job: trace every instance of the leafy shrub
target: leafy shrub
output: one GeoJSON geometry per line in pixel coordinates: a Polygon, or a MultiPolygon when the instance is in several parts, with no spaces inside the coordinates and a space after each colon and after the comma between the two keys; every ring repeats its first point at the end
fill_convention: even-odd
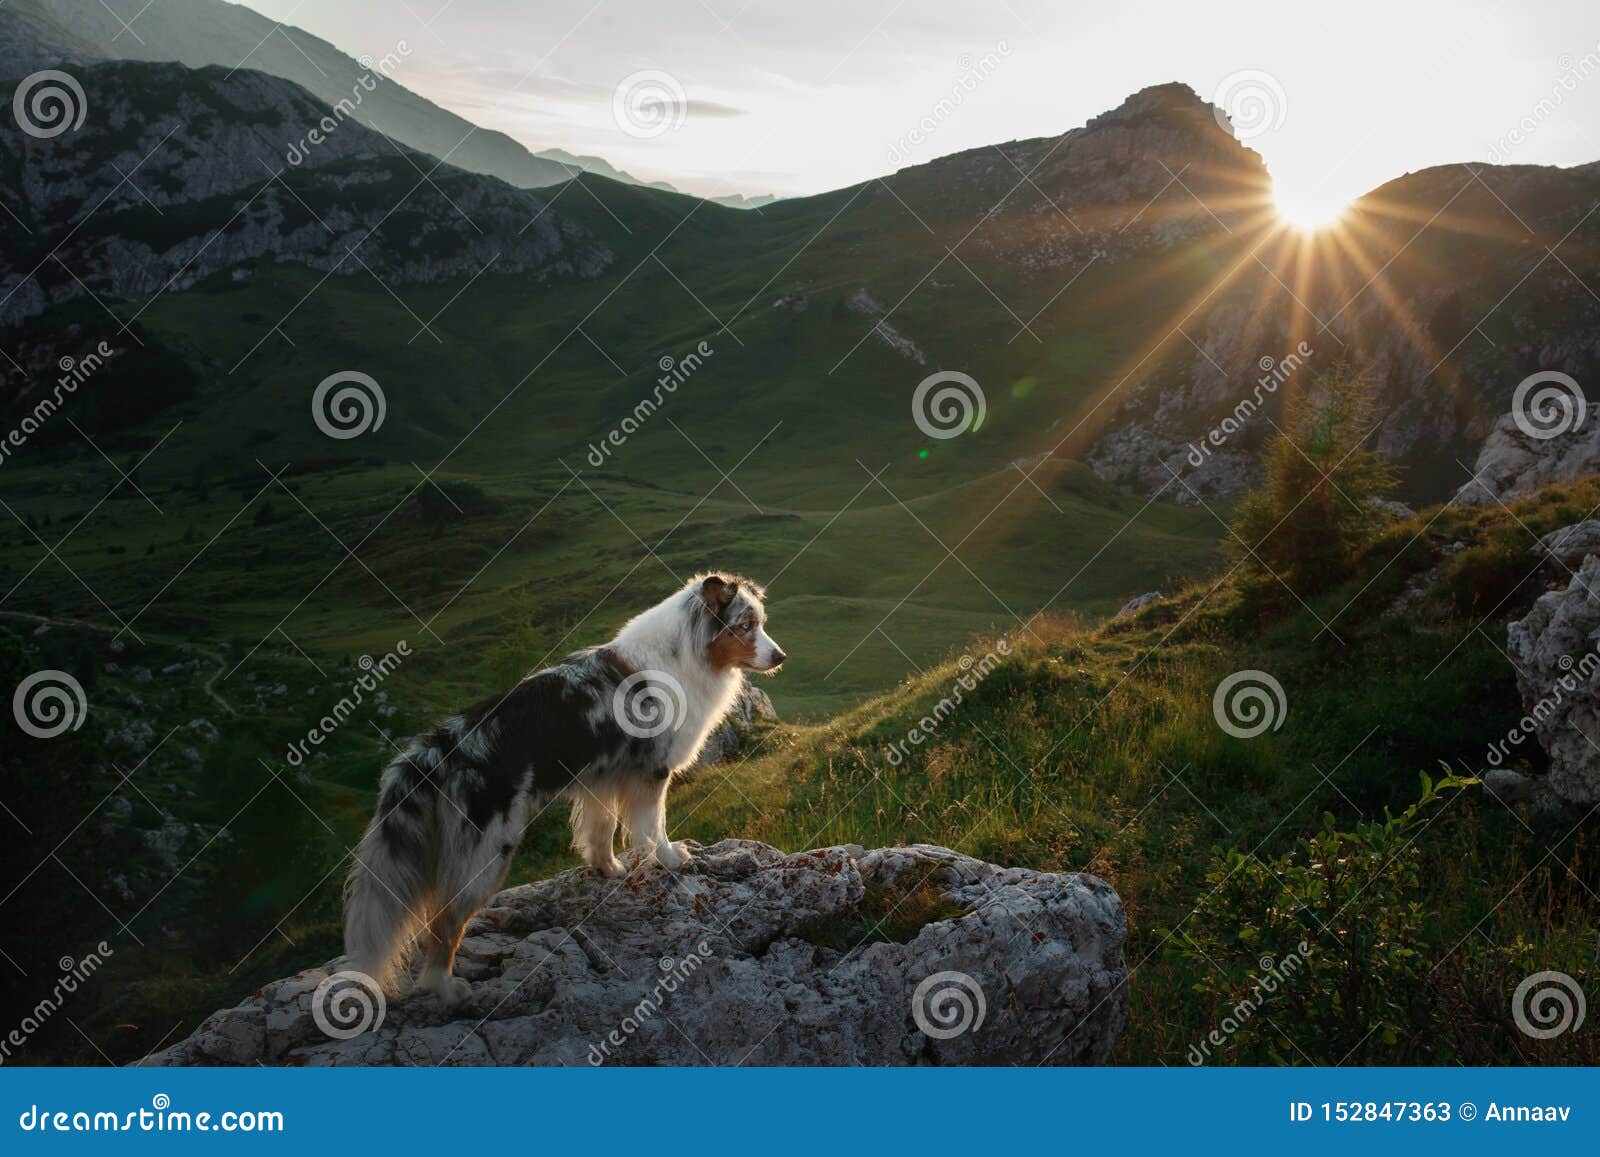
{"type": "Polygon", "coordinates": [[[1418,837],[1426,826],[1421,814],[1445,792],[1477,781],[1448,775],[1436,782],[1423,773],[1421,797],[1402,813],[1340,831],[1331,814],[1289,854],[1267,860],[1232,849],[1218,853],[1207,873],[1203,897],[1167,946],[1201,975],[1193,990],[1218,1011],[1210,1033],[1189,1056],[1196,1065],[1225,1052],[1229,1063],[1320,1064],[1362,1063],[1375,1055],[1392,1061],[1426,1039],[1432,1019],[1435,989],[1428,982],[1433,954],[1427,947],[1418,837]],[[1288,1025],[1294,1044],[1274,1023],[1288,1025]]]}

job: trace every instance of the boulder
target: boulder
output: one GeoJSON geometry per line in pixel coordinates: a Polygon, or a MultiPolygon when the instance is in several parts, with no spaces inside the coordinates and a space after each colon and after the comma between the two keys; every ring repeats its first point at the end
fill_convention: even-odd
{"type": "Polygon", "coordinates": [[[1564,801],[1586,804],[1600,802],[1600,673],[1600,656],[1595,643],[1600,634],[1600,556],[1586,556],[1567,586],[1542,595],[1523,619],[1509,623],[1507,630],[1507,653],[1517,671],[1517,681],[1525,712],[1521,729],[1532,732],[1549,756],[1548,786],[1564,801]]]}
{"type": "Polygon", "coordinates": [[[871,851],[850,844],[789,855],[757,842],[728,839],[706,848],[677,876],[640,863],[622,880],[606,880],[579,869],[501,892],[469,926],[456,967],[472,991],[452,1008],[421,991],[377,1001],[375,990],[342,989],[354,998],[338,1009],[340,959],[267,985],[238,1006],[211,1015],[192,1036],[141,1062],[147,1065],[760,1065],[1087,1064],[1104,1062],[1127,1017],[1126,918],[1116,893],[1096,877],[1001,867],[925,844],[871,851]]]}
{"type": "Polygon", "coordinates": [[[768,693],[746,680],[727,716],[708,736],[692,771],[729,759],[742,747],[750,731],[759,720],[776,720],[777,714],[768,693]]]}
{"type": "Polygon", "coordinates": [[[1564,527],[1544,535],[1530,551],[1535,557],[1553,559],[1571,568],[1577,568],[1585,556],[1592,554],[1600,555],[1600,519],[1590,519],[1564,527]]]}
{"type": "Polygon", "coordinates": [[[1600,422],[1590,420],[1571,432],[1548,438],[1537,437],[1520,428],[1513,414],[1502,415],[1486,439],[1474,466],[1474,478],[1462,486],[1451,501],[1455,504],[1494,505],[1497,499],[1505,502],[1531,495],[1550,483],[1563,482],[1600,471],[1600,422]]]}
{"type": "Polygon", "coordinates": [[[1124,604],[1113,618],[1120,619],[1134,614],[1146,607],[1165,598],[1164,592],[1159,591],[1151,591],[1134,598],[1124,604]]]}

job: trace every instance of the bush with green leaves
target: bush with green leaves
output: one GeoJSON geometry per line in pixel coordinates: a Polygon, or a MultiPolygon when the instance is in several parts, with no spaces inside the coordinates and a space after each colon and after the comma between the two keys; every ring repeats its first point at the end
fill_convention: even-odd
{"type": "Polygon", "coordinates": [[[1168,950],[1198,973],[1193,990],[1215,1009],[1214,1019],[1189,1055],[1191,1063],[1327,1064],[1361,1063],[1378,1055],[1389,1061],[1425,1046],[1436,993],[1428,978],[1434,957],[1426,936],[1418,838],[1427,824],[1422,814],[1445,793],[1477,781],[1448,775],[1436,781],[1422,774],[1422,796],[1402,813],[1341,831],[1327,813],[1320,828],[1283,856],[1265,859],[1233,849],[1218,852],[1207,874],[1204,895],[1185,922],[1167,939],[1168,950]]]}

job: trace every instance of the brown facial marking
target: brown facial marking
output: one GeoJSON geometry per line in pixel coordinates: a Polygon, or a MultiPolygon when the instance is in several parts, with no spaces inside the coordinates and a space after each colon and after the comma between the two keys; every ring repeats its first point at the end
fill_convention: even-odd
{"type": "Polygon", "coordinates": [[[709,644],[707,658],[712,669],[719,672],[736,667],[746,667],[752,665],[755,659],[755,631],[741,635],[735,628],[736,624],[732,624],[715,636],[709,644]]]}

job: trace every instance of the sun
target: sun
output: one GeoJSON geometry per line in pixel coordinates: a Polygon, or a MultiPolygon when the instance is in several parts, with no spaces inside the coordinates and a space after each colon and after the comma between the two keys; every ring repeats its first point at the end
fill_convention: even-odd
{"type": "Polygon", "coordinates": [[[1274,186],[1273,198],[1277,215],[1281,222],[1291,228],[1304,233],[1312,233],[1338,224],[1349,206],[1347,199],[1327,189],[1312,186],[1292,187],[1279,183],[1274,186]]]}

